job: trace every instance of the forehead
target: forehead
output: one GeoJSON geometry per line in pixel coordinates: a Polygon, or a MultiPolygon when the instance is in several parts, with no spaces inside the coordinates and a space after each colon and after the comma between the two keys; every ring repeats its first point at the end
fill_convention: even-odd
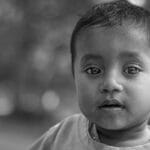
{"type": "Polygon", "coordinates": [[[149,40],[148,34],[145,27],[144,27],[137,25],[125,24],[125,23],[121,26],[114,27],[108,28],[96,27],[92,27],[82,30],[79,34],[77,38],[76,45],[77,57],[81,57],[86,54],[90,53],[94,54],[98,54],[102,55],[103,54],[118,54],[123,53],[127,51],[133,53],[147,52],[149,49],[149,40]]]}

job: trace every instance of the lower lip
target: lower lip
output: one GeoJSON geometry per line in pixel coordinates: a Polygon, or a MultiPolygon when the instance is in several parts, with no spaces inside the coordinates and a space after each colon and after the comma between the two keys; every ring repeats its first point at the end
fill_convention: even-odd
{"type": "Polygon", "coordinates": [[[121,111],[125,108],[121,107],[99,107],[98,106],[99,110],[112,111],[121,111]]]}

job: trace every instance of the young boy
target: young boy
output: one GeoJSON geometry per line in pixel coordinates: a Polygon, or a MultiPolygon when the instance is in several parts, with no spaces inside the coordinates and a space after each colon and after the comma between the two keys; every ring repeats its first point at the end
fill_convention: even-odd
{"type": "Polygon", "coordinates": [[[119,0],[106,3],[102,3],[95,6],[82,17],[77,24],[72,35],[71,43],[72,65],[73,74],[78,96],[80,109],[83,114],[78,114],[65,119],[53,127],[32,146],[31,150],[128,150],[150,150],[150,128],[148,125],[148,120],[150,116],[150,36],[149,32],[150,20],[150,13],[142,8],[135,6],[124,0],[119,0]]]}

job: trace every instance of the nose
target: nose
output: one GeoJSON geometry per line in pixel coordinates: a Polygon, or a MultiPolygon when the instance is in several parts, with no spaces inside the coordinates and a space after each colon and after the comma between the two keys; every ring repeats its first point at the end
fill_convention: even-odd
{"type": "Polygon", "coordinates": [[[109,94],[118,93],[122,91],[123,90],[123,86],[119,81],[120,78],[118,77],[117,73],[113,73],[115,72],[111,73],[106,77],[103,79],[103,81],[100,86],[100,92],[104,94],[108,94],[109,92],[109,94]]]}

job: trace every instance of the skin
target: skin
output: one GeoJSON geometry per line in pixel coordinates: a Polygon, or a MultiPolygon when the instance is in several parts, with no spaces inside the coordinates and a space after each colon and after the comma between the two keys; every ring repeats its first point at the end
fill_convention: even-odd
{"type": "Polygon", "coordinates": [[[76,45],[76,51],[77,55],[74,64],[74,78],[78,97],[79,101],[79,105],[82,112],[90,121],[96,125],[97,129],[100,133],[100,137],[103,142],[110,145],[117,146],[133,146],[143,144],[147,142],[150,138],[150,132],[147,123],[150,113],[150,50],[148,36],[145,28],[138,25],[130,24],[126,22],[121,26],[109,28],[92,27],[82,30],[79,34],[77,38],[76,45]],[[105,101],[112,101],[112,99],[117,99],[115,100],[124,107],[119,107],[115,106],[111,107],[101,107],[105,101]]]}

